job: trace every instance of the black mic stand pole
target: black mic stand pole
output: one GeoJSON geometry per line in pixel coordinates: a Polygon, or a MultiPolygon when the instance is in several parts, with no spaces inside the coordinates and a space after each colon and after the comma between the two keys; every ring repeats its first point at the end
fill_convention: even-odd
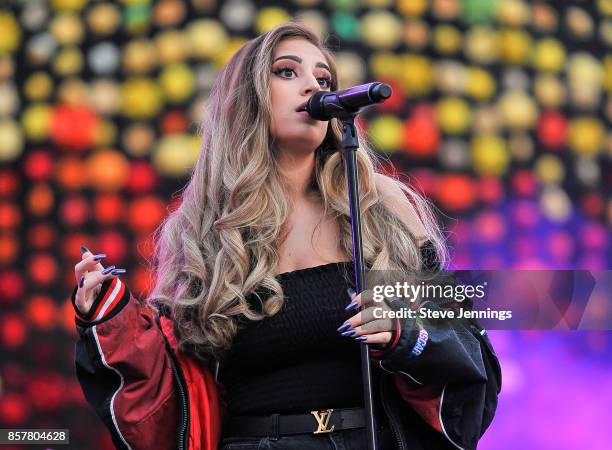
{"type": "MultiPolygon", "coordinates": [[[[357,295],[365,289],[365,272],[363,256],[363,247],[361,229],[361,218],[359,188],[357,158],[356,154],[359,144],[354,121],[357,114],[356,112],[339,118],[343,126],[343,134],[342,141],[347,177],[352,233],[355,284],[357,295]]],[[[374,412],[373,392],[369,348],[365,343],[361,342],[360,346],[361,358],[361,368],[365,407],[366,430],[369,450],[377,450],[378,446],[376,430],[376,420],[374,412]]]]}

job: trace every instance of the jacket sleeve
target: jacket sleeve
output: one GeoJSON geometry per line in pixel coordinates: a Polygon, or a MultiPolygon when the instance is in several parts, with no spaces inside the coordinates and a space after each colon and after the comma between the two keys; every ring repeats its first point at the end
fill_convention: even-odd
{"type": "MultiPolygon", "coordinates": [[[[472,319],[429,320],[419,318],[418,313],[416,318],[406,319],[401,325],[401,332],[396,345],[373,358],[380,368],[395,374],[395,385],[402,399],[414,409],[431,427],[444,434],[448,441],[456,448],[475,449],[478,441],[491,422],[497,406],[497,397],[501,388],[501,367],[485,331],[472,319]]],[[[448,304],[429,301],[421,305],[431,310],[449,310],[448,304]]]]}
{"type": "Polygon", "coordinates": [[[119,278],[115,278],[105,281],[90,310],[84,315],[75,306],[76,287],[72,294],[72,302],[75,307],[75,320],[79,338],[76,344],[76,374],[86,399],[111,433],[113,442],[118,449],[168,449],[177,447],[178,406],[171,359],[166,347],[165,339],[155,321],[152,311],[140,305],[119,278]]]}

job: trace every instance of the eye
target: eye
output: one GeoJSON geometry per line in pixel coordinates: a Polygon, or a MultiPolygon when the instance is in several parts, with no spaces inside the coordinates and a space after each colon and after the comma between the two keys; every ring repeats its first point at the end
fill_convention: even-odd
{"type": "Polygon", "coordinates": [[[323,80],[324,84],[322,84],[322,87],[329,88],[331,88],[332,81],[331,78],[327,77],[318,77],[317,80],[323,80]]]}
{"type": "Polygon", "coordinates": [[[288,67],[283,67],[274,71],[275,75],[279,75],[283,73],[291,72],[295,74],[295,72],[292,68],[288,67]]]}

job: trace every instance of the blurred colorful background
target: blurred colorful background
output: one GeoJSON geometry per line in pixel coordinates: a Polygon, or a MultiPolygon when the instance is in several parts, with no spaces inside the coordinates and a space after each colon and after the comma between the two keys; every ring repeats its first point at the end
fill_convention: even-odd
{"type": "MultiPolygon", "coordinates": [[[[296,0],[292,1],[138,0],[0,0],[0,428],[69,428],[73,449],[112,449],[108,434],[86,404],[74,374],[75,325],[68,297],[75,284],[73,266],[80,258],[80,244],[108,255],[106,262],[129,269],[124,279],[138,297],[146,295],[150,280],[145,263],[151,252],[150,234],[176,202],[200,148],[196,132],[208,91],[221,66],[248,39],[295,16],[324,35],[335,52],[343,87],[375,80],[391,83],[395,96],[364,114],[362,122],[376,148],[389,158],[384,170],[400,175],[439,206],[456,268],[610,269],[612,265],[612,201],[610,197],[612,142],[612,0],[578,1],[466,0],[296,0]]],[[[480,449],[611,449],[609,404],[612,399],[612,341],[610,332],[492,331],[490,335],[505,373],[497,416],[481,442],[480,449]]]]}

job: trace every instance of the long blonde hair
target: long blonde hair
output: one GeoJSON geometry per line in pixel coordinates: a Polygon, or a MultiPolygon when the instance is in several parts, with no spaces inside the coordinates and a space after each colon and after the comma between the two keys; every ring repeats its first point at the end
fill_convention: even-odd
{"type": "MultiPolygon", "coordinates": [[[[297,22],[289,22],[251,40],[238,50],[217,77],[206,105],[201,131],[201,153],[182,195],[181,205],[167,217],[155,233],[155,248],[151,266],[156,279],[146,303],[159,313],[163,309],[170,312],[180,348],[206,362],[218,358],[230,348],[237,329],[236,317],[242,315],[251,320],[260,320],[279,311],[283,303],[283,292],[275,273],[279,260],[279,245],[284,237],[284,225],[291,209],[288,193],[275,160],[274,142],[269,130],[271,111],[269,84],[274,49],[281,40],[291,38],[305,39],[320,49],[332,71],[332,90],[337,90],[337,73],[331,53],[314,33],[297,22]],[[262,297],[262,313],[251,309],[245,298],[261,289],[270,294],[262,297]]],[[[403,222],[383,205],[375,186],[375,175],[379,162],[360,131],[360,148],[357,153],[359,175],[364,256],[366,267],[373,269],[414,270],[420,266],[420,255],[415,238],[403,222]]],[[[323,142],[315,152],[316,163],[311,183],[323,203],[326,217],[334,217],[339,227],[339,246],[345,254],[352,255],[351,229],[345,171],[341,142],[341,122],[332,118],[323,142]]],[[[444,264],[446,252],[442,236],[428,202],[404,184],[396,181],[418,213],[437,251],[440,261],[444,264]]]]}

